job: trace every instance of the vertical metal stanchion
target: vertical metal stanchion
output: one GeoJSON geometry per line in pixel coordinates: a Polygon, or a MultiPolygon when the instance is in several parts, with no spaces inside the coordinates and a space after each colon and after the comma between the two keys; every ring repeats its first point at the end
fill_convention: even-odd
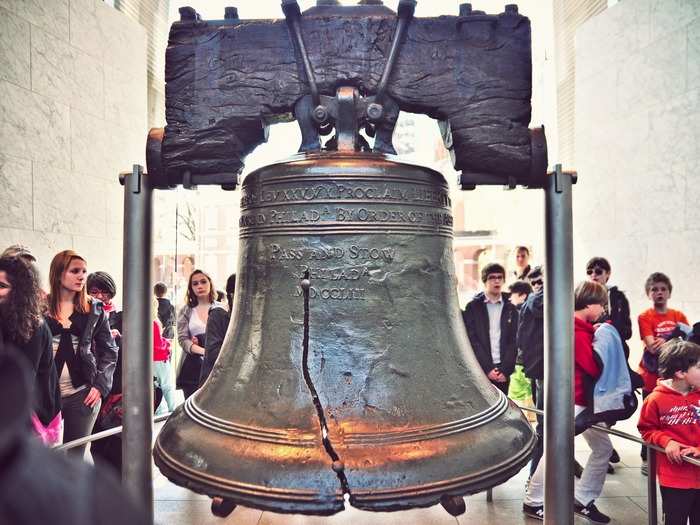
{"type": "Polygon", "coordinates": [[[545,191],[545,230],[546,234],[545,299],[545,415],[544,435],[545,451],[545,475],[544,522],[549,525],[572,525],[574,521],[573,514],[574,487],[572,462],[574,449],[573,398],[573,318],[574,306],[572,286],[573,280],[572,211],[572,174],[563,172],[560,165],[556,165],[554,173],[549,174],[545,191]]]}
{"type": "Polygon", "coordinates": [[[151,453],[153,429],[153,397],[152,356],[153,352],[151,275],[152,259],[152,190],[140,165],[134,165],[132,173],[119,176],[124,188],[123,301],[122,374],[124,405],[122,444],[122,482],[136,502],[147,510],[149,523],[153,523],[153,501],[151,453]]]}
{"type": "Polygon", "coordinates": [[[657,505],[657,495],[656,472],[656,460],[657,451],[651,447],[647,447],[647,465],[648,469],[647,474],[648,478],[647,483],[648,511],[648,525],[657,525],[658,516],[657,505]]]}

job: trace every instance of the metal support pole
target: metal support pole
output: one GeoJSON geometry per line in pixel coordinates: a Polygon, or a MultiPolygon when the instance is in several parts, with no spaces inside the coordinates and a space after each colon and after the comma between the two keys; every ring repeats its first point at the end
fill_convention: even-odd
{"type": "Polygon", "coordinates": [[[647,504],[648,508],[648,525],[657,525],[658,518],[657,503],[656,465],[657,457],[656,459],[657,451],[651,447],[647,447],[647,494],[648,500],[647,504]]]}
{"type": "Polygon", "coordinates": [[[572,174],[563,172],[560,165],[556,165],[554,172],[549,174],[545,190],[545,226],[546,240],[545,289],[545,414],[544,430],[545,458],[545,473],[544,522],[548,525],[573,525],[573,493],[574,489],[573,470],[574,437],[573,398],[573,321],[574,304],[573,297],[572,196],[572,174]]]}
{"type": "Polygon", "coordinates": [[[152,367],[153,344],[152,327],[152,296],[151,292],[152,272],[152,190],[140,165],[133,165],[133,172],[120,175],[120,180],[124,186],[124,229],[123,262],[124,291],[123,295],[122,376],[124,399],[122,450],[123,463],[122,470],[122,482],[134,500],[146,510],[149,522],[153,524],[153,501],[151,452],[153,429],[153,390],[152,367]]]}

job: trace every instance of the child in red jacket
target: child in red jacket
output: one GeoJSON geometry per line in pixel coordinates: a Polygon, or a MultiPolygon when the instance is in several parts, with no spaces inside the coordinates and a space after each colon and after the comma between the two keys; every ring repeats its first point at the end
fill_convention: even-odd
{"type": "Polygon", "coordinates": [[[667,455],[657,455],[657,470],[662,499],[666,525],[685,525],[690,518],[690,525],[700,525],[700,468],[682,460],[683,456],[700,456],[700,346],[678,339],[662,345],[659,357],[659,371],[663,379],[645,400],[641,412],[638,427],[645,441],[664,448],[667,455]]]}

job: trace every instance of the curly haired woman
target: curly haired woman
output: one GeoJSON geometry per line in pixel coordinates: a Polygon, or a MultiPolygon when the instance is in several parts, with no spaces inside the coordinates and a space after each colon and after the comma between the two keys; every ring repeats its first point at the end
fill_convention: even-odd
{"type": "Polygon", "coordinates": [[[52,335],[43,318],[43,301],[35,271],[27,262],[20,257],[5,256],[0,258],[0,347],[5,351],[15,350],[26,358],[30,365],[34,375],[34,414],[44,428],[48,427],[54,430],[53,435],[43,434],[47,441],[54,443],[60,441],[60,396],[51,343],[52,335]]]}

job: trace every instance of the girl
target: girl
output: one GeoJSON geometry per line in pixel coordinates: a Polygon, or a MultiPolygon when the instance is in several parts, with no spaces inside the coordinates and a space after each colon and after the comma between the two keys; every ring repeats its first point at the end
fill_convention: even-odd
{"type": "MultiPolygon", "coordinates": [[[[47,321],[53,336],[53,348],[60,389],[64,422],[64,443],[89,435],[101,407],[101,400],[110,393],[118,351],[110,332],[109,321],[100,301],[88,297],[86,290],[87,265],[85,259],[70,249],[57,254],[51,262],[49,275],[50,287],[47,321]]],[[[83,456],[87,447],[83,445],[69,449],[72,454],[83,456]]]]}
{"type": "Polygon", "coordinates": [[[205,351],[205,335],[209,309],[212,305],[223,306],[222,304],[215,301],[215,288],[211,279],[206,273],[197,269],[190,274],[184,305],[178,314],[177,325],[178,341],[185,354],[181,357],[180,368],[177,379],[177,388],[182,389],[186,399],[192,395],[198,388],[203,358],[205,351]]]}

